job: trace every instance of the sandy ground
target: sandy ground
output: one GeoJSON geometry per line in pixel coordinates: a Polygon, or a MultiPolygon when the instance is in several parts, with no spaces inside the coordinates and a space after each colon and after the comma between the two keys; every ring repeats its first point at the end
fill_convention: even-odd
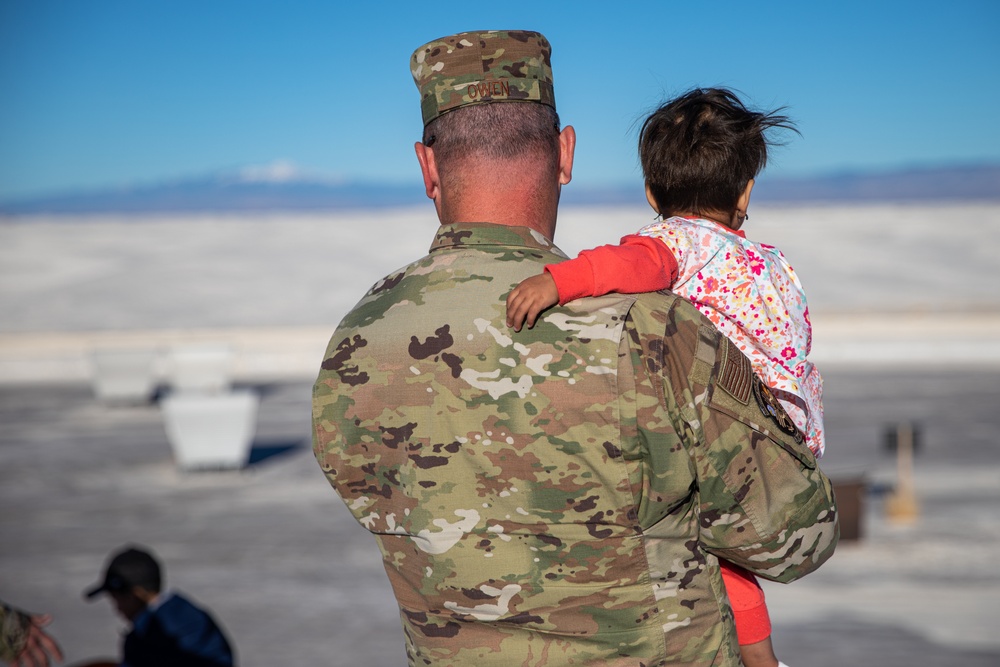
{"type": "MultiPolygon", "coordinates": [[[[263,398],[250,466],[241,472],[181,473],[175,467],[157,406],[113,407],[97,402],[87,385],[6,385],[0,394],[0,592],[10,602],[56,615],[52,628],[71,661],[115,653],[121,625],[106,599],[87,604],[80,594],[98,578],[106,555],[128,541],[153,547],[165,563],[169,583],[213,609],[239,649],[242,665],[402,665],[402,638],[394,603],[372,538],[354,522],[320,474],[308,445],[309,383],[254,385],[263,398]]],[[[833,370],[827,374],[827,407],[830,450],[822,465],[834,479],[865,478],[869,484],[858,542],[846,542],[821,570],[792,585],[767,585],[779,654],[788,665],[902,667],[957,665],[976,667],[1000,664],[996,619],[1000,613],[1000,579],[994,562],[1000,546],[1000,446],[995,435],[1000,429],[1000,372],[932,372],[910,369],[875,374],[833,370]],[[884,428],[900,420],[918,420],[922,445],[916,461],[917,521],[911,525],[894,525],[884,514],[884,491],[895,482],[895,458],[883,448],[884,428]]]]}
{"type": "MultiPolygon", "coordinates": [[[[79,594],[98,578],[106,553],[131,540],[153,547],[165,562],[169,582],[215,610],[237,646],[243,665],[401,665],[402,641],[395,607],[371,538],[355,525],[319,473],[309,450],[309,383],[325,339],[336,322],[373,280],[426,250],[434,223],[428,211],[376,215],[150,220],[98,219],[0,222],[0,598],[56,616],[53,628],[71,661],[115,653],[121,625],[105,601],[87,605],[79,594]],[[242,352],[235,378],[262,396],[250,466],[241,472],[182,473],[176,469],[158,405],[112,406],[97,401],[89,384],[88,355],[95,347],[156,345],[219,339],[234,341],[242,352]],[[363,244],[374,228],[382,245],[363,244]]],[[[767,585],[779,654],[790,666],[1000,665],[1000,580],[994,562],[1000,546],[1000,296],[995,278],[1000,212],[998,207],[879,207],[753,210],[749,234],[782,247],[809,290],[816,328],[816,359],[825,373],[829,449],[822,466],[834,478],[867,480],[861,541],[845,543],[823,569],[792,586],[767,585]],[[919,516],[911,526],[888,521],[884,498],[896,479],[895,459],[883,446],[885,429],[902,420],[918,423],[921,443],[915,469],[919,516]]],[[[646,210],[566,211],[558,231],[568,252],[615,239],[650,220],[646,210]]]]}

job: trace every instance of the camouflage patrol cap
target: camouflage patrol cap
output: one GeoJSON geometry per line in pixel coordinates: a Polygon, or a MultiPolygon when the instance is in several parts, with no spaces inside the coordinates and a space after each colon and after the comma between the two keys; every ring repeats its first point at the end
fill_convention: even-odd
{"type": "Polygon", "coordinates": [[[421,106],[424,125],[442,114],[463,106],[504,101],[526,101],[542,103],[555,108],[551,63],[551,46],[543,35],[531,31],[508,30],[466,32],[434,40],[418,48],[411,58],[411,71],[421,96],[421,106]]]}

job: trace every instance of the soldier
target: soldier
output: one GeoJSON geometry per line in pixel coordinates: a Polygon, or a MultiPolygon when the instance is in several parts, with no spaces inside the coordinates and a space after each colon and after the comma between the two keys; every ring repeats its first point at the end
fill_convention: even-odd
{"type": "Polygon", "coordinates": [[[518,282],[566,256],[552,243],[560,188],[571,179],[575,141],[573,127],[559,128],[552,85],[551,48],[542,34],[523,31],[486,31],[447,36],[418,48],[410,62],[421,97],[425,134],[415,147],[428,197],[434,201],[441,224],[427,256],[387,276],[370,290],[335,330],[313,390],[314,448],[318,463],[357,520],[376,536],[400,610],[409,665],[739,665],[738,645],[717,559],[724,558],[766,578],[786,583],[814,570],[832,554],[838,535],[832,488],[800,436],[756,378],[747,359],[690,304],[670,294],[610,295],[579,300],[551,309],[530,329],[515,332],[505,326],[505,296],[518,282]]]}

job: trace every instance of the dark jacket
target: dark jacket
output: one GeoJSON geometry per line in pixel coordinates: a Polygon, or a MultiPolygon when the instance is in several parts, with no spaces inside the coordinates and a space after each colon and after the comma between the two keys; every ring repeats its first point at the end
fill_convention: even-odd
{"type": "Polygon", "coordinates": [[[132,631],[125,637],[123,651],[123,665],[129,667],[232,667],[235,663],[232,649],[222,630],[209,614],[178,594],[172,593],[156,606],[148,608],[134,620],[132,631]]]}

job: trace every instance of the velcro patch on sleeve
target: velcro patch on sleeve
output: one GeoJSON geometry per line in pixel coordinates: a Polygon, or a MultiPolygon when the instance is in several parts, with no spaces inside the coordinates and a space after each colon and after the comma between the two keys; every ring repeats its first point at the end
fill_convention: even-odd
{"type": "Polygon", "coordinates": [[[755,397],[762,414],[770,419],[783,432],[794,437],[795,441],[801,444],[804,439],[802,434],[773,393],[763,382],[757,379],[753,388],[755,397]]]}
{"type": "Polygon", "coordinates": [[[743,405],[749,405],[755,377],[750,360],[742,353],[736,347],[732,342],[724,337],[725,358],[723,362],[721,372],[718,383],[726,392],[743,405]]]}

